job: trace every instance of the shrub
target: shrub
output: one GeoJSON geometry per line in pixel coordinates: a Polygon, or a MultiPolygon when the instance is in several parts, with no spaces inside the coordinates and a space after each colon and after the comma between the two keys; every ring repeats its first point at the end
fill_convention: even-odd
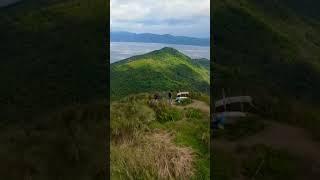
{"type": "Polygon", "coordinates": [[[176,102],[176,105],[179,105],[184,106],[192,103],[192,100],[189,98],[185,99],[184,99],[179,102],[176,102]]]}
{"type": "Polygon", "coordinates": [[[171,107],[170,107],[166,104],[167,103],[161,102],[156,105],[154,105],[152,106],[155,111],[156,115],[156,119],[160,122],[176,121],[181,119],[182,117],[182,113],[178,109],[171,107]]]}

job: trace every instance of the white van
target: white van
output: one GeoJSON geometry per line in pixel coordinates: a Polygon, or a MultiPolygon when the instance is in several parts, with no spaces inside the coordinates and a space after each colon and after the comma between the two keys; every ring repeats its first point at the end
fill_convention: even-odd
{"type": "Polygon", "coordinates": [[[175,101],[179,103],[183,101],[184,100],[189,99],[189,92],[179,92],[178,94],[177,92],[176,99],[175,101]]]}

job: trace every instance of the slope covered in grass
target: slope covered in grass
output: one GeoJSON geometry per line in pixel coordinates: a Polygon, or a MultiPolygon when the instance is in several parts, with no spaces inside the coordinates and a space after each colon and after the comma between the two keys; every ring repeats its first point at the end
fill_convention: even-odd
{"type": "Polygon", "coordinates": [[[215,86],[214,93],[217,98],[221,97],[222,88],[225,88],[227,95],[251,95],[265,113],[274,119],[290,123],[307,128],[309,131],[314,133],[315,137],[319,137],[320,121],[319,117],[320,99],[319,90],[320,92],[320,35],[320,30],[319,11],[315,11],[317,2],[310,0],[305,1],[245,0],[222,0],[220,1],[215,1],[213,12],[214,24],[216,64],[213,66],[215,75],[214,79],[215,86]]]}
{"type": "Polygon", "coordinates": [[[222,0],[214,1],[213,18],[215,41],[214,47],[216,60],[213,69],[215,89],[213,93],[216,99],[222,98],[222,87],[228,96],[237,95],[248,95],[252,96],[259,110],[258,116],[241,120],[234,124],[225,126],[224,130],[215,131],[213,143],[213,159],[214,165],[213,176],[217,179],[234,179],[238,177],[242,179],[317,179],[319,175],[318,158],[307,158],[301,150],[295,151],[293,147],[301,147],[306,148],[318,143],[320,135],[319,93],[320,71],[320,39],[319,2],[312,0],[301,1],[293,0],[222,0]],[[286,129],[298,128],[302,126],[305,133],[295,135],[286,129]],[[285,128],[278,129],[267,123],[273,123],[285,128]],[[270,136],[260,136],[270,130],[270,136]],[[247,139],[257,139],[249,144],[247,139]],[[303,145],[297,145],[298,138],[303,145]],[[282,146],[288,141],[288,147],[282,146]],[[277,143],[281,138],[284,142],[277,143]]]}
{"type": "Polygon", "coordinates": [[[121,100],[112,102],[111,107],[111,179],[209,179],[210,172],[209,159],[210,161],[209,142],[209,114],[194,108],[179,108],[168,104],[166,100],[150,104],[151,94],[138,94],[123,98],[121,100]]]}
{"type": "Polygon", "coordinates": [[[164,48],[142,55],[136,56],[111,64],[111,73],[110,71],[111,79],[111,97],[117,98],[131,94],[146,92],[177,90],[190,90],[205,92],[209,92],[209,72],[208,68],[197,61],[192,59],[172,48],[164,48]]]}
{"type": "Polygon", "coordinates": [[[107,15],[108,5],[106,1],[100,0],[93,1],[89,0],[24,0],[16,4],[0,9],[0,57],[1,61],[0,72],[1,87],[0,92],[0,130],[1,144],[0,159],[1,179],[95,179],[104,178],[105,170],[105,136],[106,120],[104,115],[106,108],[101,102],[105,99],[107,90],[107,79],[108,63],[106,63],[106,41],[107,15]]]}
{"type": "Polygon", "coordinates": [[[9,113],[13,114],[12,110],[16,109],[16,114],[24,115],[26,113],[39,113],[39,110],[45,111],[50,108],[54,108],[77,101],[79,102],[88,101],[96,96],[105,97],[103,93],[107,85],[103,85],[102,82],[106,82],[107,78],[104,75],[108,65],[103,60],[106,56],[104,52],[105,44],[104,39],[106,35],[104,33],[106,26],[105,21],[106,17],[104,5],[104,1],[97,1],[77,0],[75,1],[42,1],[38,3],[34,1],[23,1],[13,7],[1,9],[0,16],[1,38],[2,42],[0,46],[1,52],[1,68],[0,73],[1,81],[4,85],[1,89],[1,93],[4,98],[1,103],[4,114],[9,113]]]}

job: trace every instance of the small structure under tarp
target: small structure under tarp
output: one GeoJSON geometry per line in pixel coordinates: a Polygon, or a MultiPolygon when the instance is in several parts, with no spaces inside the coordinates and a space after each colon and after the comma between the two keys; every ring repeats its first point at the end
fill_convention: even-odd
{"type": "Polygon", "coordinates": [[[189,92],[178,92],[176,96],[179,97],[189,97],[189,92]]]}
{"type": "Polygon", "coordinates": [[[178,93],[177,93],[175,102],[176,101],[178,103],[180,103],[185,100],[191,98],[189,96],[189,92],[180,92],[178,93]]]}
{"type": "Polygon", "coordinates": [[[214,103],[214,111],[213,124],[220,127],[224,125],[225,124],[229,124],[234,122],[239,118],[248,116],[248,113],[255,109],[255,107],[253,103],[253,100],[251,96],[235,96],[231,97],[223,97],[222,99],[218,100],[214,103]]]}

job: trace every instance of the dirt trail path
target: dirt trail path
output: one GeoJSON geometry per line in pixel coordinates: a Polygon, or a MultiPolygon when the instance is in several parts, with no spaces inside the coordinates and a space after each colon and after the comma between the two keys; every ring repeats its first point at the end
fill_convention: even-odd
{"type": "MultiPolygon", "coordinates": [[[[302,156],[306,158],[311,159],[320,164],[320,142],[313,141],[310,135],[305,129],[291,126],[291,125],[281,123],[273,121],[264,121],[266,128],[262,131],[252,136],[242,138],[236,141],[230,141],[218,139],[213,140],[214,146],[223,148],[229,151],[233,151],[236,147],[238,145],[252,146],[256,144],[264,144],[272,147],[276,149],[285,149],[295,154],[302,156]]],[[[210,113],[210,106],[204,102],[194,99],[192,103],[185,106],[174,106],[181,109],[190,107],[194,108],[199,109],[205,113],[210,113]]]]}
{"type": "Polygon", "coordinates": [[[305,130],[301,128],[293,127],[289,125],[276,122],[264,121],[267,126],[264,130],[252,136],[246,137],[236,141],[230,142],[232,141],[223,140],[219,139],[213,140],[214,146],[222,148],[228,150],[234,150],[237,145],[242,145],[251,146],[257,144],[264,144],[272,147],[276,149],[285,149],[293,153],[315,161],[315,162],[320,163],[320,143],[313,141],[309,134],[305,130]]]}
{"type": "Polygon", "coordinates": [[[206,103],[202,101],[196,100],[193,99],[191,104],[190,104],[183,106],[174,105],[174,107],[176,107],[180,109],[188,108],[192,107],[193,108],[198,109],[205,113],[208,113],[209,115],[210,111],[210,106],[206,103]]]}

